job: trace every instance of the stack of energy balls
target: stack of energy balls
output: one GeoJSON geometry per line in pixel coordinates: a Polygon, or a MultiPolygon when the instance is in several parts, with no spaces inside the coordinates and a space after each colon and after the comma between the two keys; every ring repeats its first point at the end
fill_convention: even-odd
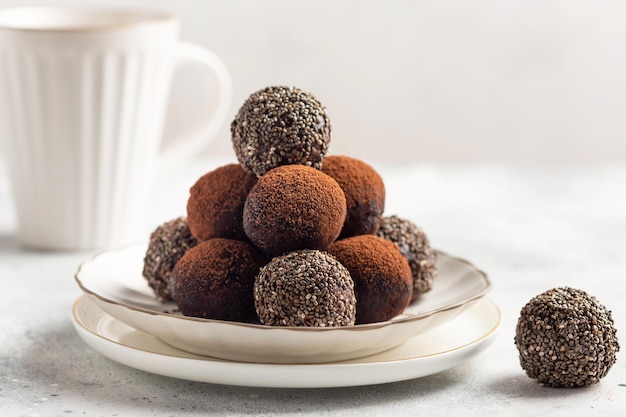
{"type": "MultiPolygon", "coordinates": [[[[401,313],[409,303],[430,290],[437,275],[436,255],[423,231],[410,221],[397,216],[384,216],[385,188],[381,176],[366,162],[347,156],[326,155],[331,137],[331,123],[321,103],[310,94],[294,87],[268,87],[253,94],[244,102],[231,125],[232,140],[238,163],[225,165],[203,175],[190,189],[186,217],[179,217],[159,226],[151,235],[144,261],[143,275],[158,298],[175,301],[181,313],[187,316],[279,326],[335,327],[386,321],[401,313]]],[[[517,323],[515,339],[521,365],[528,375],[543,385],[553,387],[580,387],[594,384],[604,377],[615,362],[619,345],[611,312],[594,297],[581,290],[563,287],[549,290],[533,298],[522,309],[517,323]]]]}
{"type": "Polygon", "coordinates": [[[327,155],[331,134],[331,122],[322,104],[311,94],[294,87],[270,86],[250,95],[240,108],[231,125],[232,141],[238,163],[228,164],[205,174],[191,187],[186,215],[161,225],[152,233],[144,261],[143,274],[159,299],[174,301],[183,315],[205,318],[282,326],[336,327],[384,321],[402,313],[410,302],[431,289],[437,274],[436,255],[423,231],[410,221],[396,216],[384,216],[385,188],[381,176],[367,163],[349,156],[327,155]]]}

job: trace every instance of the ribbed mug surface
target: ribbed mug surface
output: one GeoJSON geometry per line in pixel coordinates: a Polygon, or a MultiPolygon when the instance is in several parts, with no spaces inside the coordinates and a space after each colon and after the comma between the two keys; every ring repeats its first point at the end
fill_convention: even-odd
{"type": "Polygon", "coordinates": [[[152,175],[159,150],[174,57],[173,50],[178,32],[178,23],[165,19],[149,23],[143,22],[108,28],[86,28],[63,30],[0,28],[0,130],[5,140],[18,215],[20,243],[31,248],[78,249],[110,247],[140,239],[152,175]]]}

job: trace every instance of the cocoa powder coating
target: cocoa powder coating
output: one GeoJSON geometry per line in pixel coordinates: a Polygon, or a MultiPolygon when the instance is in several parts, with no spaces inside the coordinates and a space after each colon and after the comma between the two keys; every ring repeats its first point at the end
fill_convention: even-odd
{"type": "Polygon", "coordinates": [[[341,155],[329,155],[323,160],[322,171],[336,180],[345,193],[347,208],[347,216],[339,238],[343,238],[363,234],[374,234],[378,229],[385,205],[385,189],[383,180],[375,169],[361,160],[341,155]]]}
{"type": "Polygon", "coordinates": [[[202,241],[217,237],[234,239],[246,241],[242,220],[244,203],[251,188],[256,182],[255,176],[244,171],[240,164],[228,164],[212,171],[199,178],[190,190],[190,194],[187,204],[187,218],[191,232],[197,240],[202,241]]]}
{"type": "Polygon", "coordinates": [[[378,322],[388,320],[403,312],[411,298],[413,287],[413,280],[408,262],[402,255],[396,245],[382,238],[372,235],[360,235],[336,241],[328,247],[328,252],[347,268],[354,282],[357,301],[356,310],[356,324],[378,322]]]}
{"type": "Polygon", "coordinates": [[[270,86],[251,94],[241,107],[231,124],[231,136],[235,154],[245,170],[259,177],[275,167],[288,164],[301,164],[319,169],[329,146],[331,131],[331,122],[319,100],[309,93],[295,87],[281,86],[270,86]]]}
{"type": "Polygon", "coordinates": [[[291,251],[303,249],[314,249],[323,250],[338,237],[346,217],[346,201],[343,191],[334,179],[316,169],[300,165],[285,165],[272,170],[260,178],[252,188],[245,202],[243,214],[243,228],[249,240],[271,258],[291,251]]]}
{"type": "Polygon", "coordinates": [[[552,387],[581,387],[598,383],[608,372],[616,360],[616,352],[620,349],[611,312],[594,297],[583,291],[568,287],[562,287],[549,290],[531,299],[521,310],[516,329],[515,343],[519,352],[520,364],[530,378],[537,380],[541,385],[552,387]]]}
{"type": "Polygon", "coordinates": [[[262,257],[254,247],[248,243],[230,239],[215,238],[200,243],[190,250],[179,260],[174,269],[170,284],[173,298],[181,313],[186,316],[243,322],[258,322],[254,305],[253,291],[254,281],[260,267],[264,265],[264,261],[262,257]]]}
{"type": "Polygon", "coordinates": [[[179,217],[158,226],[151,234],[147,250],[144,259],[142,274],[157,297],[163,300],[168,301],[172,299],[169,285],[172,272],[176,263],[189,249],[198,243],[191,233],[186,220],[184,217],[179,217]]]}

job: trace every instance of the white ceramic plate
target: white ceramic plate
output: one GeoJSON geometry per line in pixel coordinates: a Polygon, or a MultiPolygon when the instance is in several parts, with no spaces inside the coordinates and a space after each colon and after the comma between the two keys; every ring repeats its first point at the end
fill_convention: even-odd
{"type": "Polygon", "coordinates": [[[441,325],[455,317],[486,294],[491,285],[486,275],[468,262],[442,253],[438,253],[438,275],[432,289],[407,308],[404,314],[384,322],[337,328],[276,327],[187,317],[174,313],[176,306],[172,303],[163,303],[157,300],[141,273],[146,245],[138,245],[103,253],[81,265],[75,277],[78,284],[103,310],[123,323],[154,336],[175,347],[190,352],[229,360],[268,363],[322,363],[357,358],[384,351],[399,345],[415,335],[441,325]]]}
{"type": "Polygon", "coordinates": [[[470,359],[483,350],[493,341],[501,321],[501,313],[497,305],[486,297],[475,303],[462,314],[440,326],[410,339],[400,346],[378,354],[348,361],[320,364],[303,364],[299,365],[232,362],[193,354],[174,348],[158,339],[125,324],[104,312],[90,297],[80,296],[75,304],[73,311],[73,323],[78,333],[85,343],[108,358],[134,368],[161,375],[188,380],[233,385],[263,387],[312,388],[369,385],[407,380],[434,374],[456,366],[470,359]]]}

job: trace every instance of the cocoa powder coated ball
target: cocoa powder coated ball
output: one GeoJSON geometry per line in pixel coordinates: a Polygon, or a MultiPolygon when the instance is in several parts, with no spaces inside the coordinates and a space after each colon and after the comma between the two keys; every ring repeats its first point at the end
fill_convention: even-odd
{"type": "Polygon", "coordinates": [[[256,310],[261,322],[266,325],[279,326],[329,327],[350,326],[354,324],[356,302],[353,282],[347,269],[328,253],[316,250],[300,250],[277,257],[261,268],[254,285],[254,295],[256,310]]]}
{"type": "Polygon", "coordinates": [[[336,241],[328,247],[328,252],[347,268],[354,282],[357,301],[356,310],[356,324],[372,323],[388,320],[403,312],[412,297],[413,281],[410,268],[407,261],[402,255],[396,245],[382,238],[372,235],[360,235],[336,241]]]}
{"type": "Polygon", "coordinates": [[[215,238],[200,243],[190,250],[179,260],[174,269],[170,284],[173,298],[181,313],[186,316],[243,322],[257,322],[253,294],[254,280],[260,268],[264,264],[264,260],[254,247],[248,243],[229,239],[215,238]]]}
{"type": "Polygon", "coordinates": [[[437,256],[436,251],[432,248],[428,239],[424,231],[409,220],[394,215],[392,216],[383,217],[377,235],[396,244],[402,254],[407,260],[411,269],[413,280],[413,299],[416,299],[420,295],[431,290],[434,280],[437,275],[437,256]]]}
{"type": "Polygon", "coordinates": [[[530,378],[537,380],[542,385],[552,387],[581,387],[597,383],[604,377],[615,362],[619,346],[611,313],[594,297],[581,290],[567,287],[562,287],[549,290],[531,299],[522,309],[516,328],[515,343],[519,352],[520,364],[530,378]]]}
{"type": "Polygon", "coordinates": [[[250,95],[239,110],[231,124],[231,137],[236,156],[245,170],[259,177],[275,167],[290,164],[300,164],[320,169],[330,141],[331,123],[322,104],[311,94],[295,87],[283,86],[269,86],[250,95]]]}
{"type": "Polygon", "coordinates": [[[183,216],[169,221],[157,227],[151,234],[147,250],[144,259],[142,274],[158,298],[168,301],[172,299],[169,285],[173,269],[178,260],[191,248],[198,243],[191,233],[186,220],[183,216]]]}
{"type": "Polygon", "coordinates": [[[247,241],[243,228],[242,220],[243,214],[243,207],[249,191],[256,182],[256,177],[244,171],[240,164],[229,164],[211,171],[199,178],[191,188],[187,204],[187,218],[191,232],[198,240],[202,241],[218,237],[247,241]]]}
{"type": "Polygon", "coordinates": [[[313,168],[300,165],[285,165],[272,170],[260,178],[252,188],[245,202],[243,214],[243,224],[244,230],[249,240],[271,258],[291,251],[303,249],[314,249],[323,250],[338,237],[346,216],[346,200],[342,190],[335,180],[320,171],[313,168]]]}
{"type": "Polygon", "coordinates": [[[323,160],[322,171],[336,180],[343,190],[346,197],[347,209],[347,216],[339,238],[343,238],[363,234],[374,234],[378,230],[385,205],[385,189],[383,180],[375,169],[361,160],[341,155],[329,155],[323,160]]]}

